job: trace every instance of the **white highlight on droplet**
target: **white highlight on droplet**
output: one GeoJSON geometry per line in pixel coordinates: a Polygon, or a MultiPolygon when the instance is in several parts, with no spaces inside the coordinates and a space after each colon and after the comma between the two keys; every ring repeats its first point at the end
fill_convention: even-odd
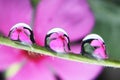
{"type": "Polygon", "coordinates": [[[63,29],[59,28],[54,28],[50,30],[47,34],[47,35],[52,33],[59,32],[57,31],[62,32],[67,35],[68,35],[63,29]]]}
{"type": "Polygon", "coordinates": [[[30,29],[32,31],[31,27],[25,23],[18,23],[14,25],[10,30],[10,31],[14,29],[15,28],[19,27],[20,26],[26,27],[30,29]]]}
{"type": "Polygon", "coordinates": [[[83,40],[84,41],[90,39],[99,39],[103,42],[105,41],[101,38],[103,37],[101,37],[97,34],[90,34],[86,36],[83,40]]]}

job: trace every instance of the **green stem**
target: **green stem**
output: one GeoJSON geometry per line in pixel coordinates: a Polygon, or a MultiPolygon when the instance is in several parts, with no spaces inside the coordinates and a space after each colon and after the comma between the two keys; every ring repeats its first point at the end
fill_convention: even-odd
{"type": "Polygon", "coordinates": [[[14,41],[12,41],[5,37],[1,36],[0,37],[0,43],[1,45],[10,46],[11,47],[20,49],[34,52],[39,54],[43,54],[49,56],[55,57],[63,59],[68,60],[79,62],[87,63],[92,64],[96,64],[97,65],[109,67],[120,68],[120,61],[108,60],[110,59],[106,60],[97,60],[89,58],[79,55],[73,54],[75,53],[63,54],[58,56],[58,53],[52,52],[48,50],[44,47],[39,46],[35,44],[30,47],[31,46],[26,46],[18,43],[17,41],[17,43],[14,41]]]}

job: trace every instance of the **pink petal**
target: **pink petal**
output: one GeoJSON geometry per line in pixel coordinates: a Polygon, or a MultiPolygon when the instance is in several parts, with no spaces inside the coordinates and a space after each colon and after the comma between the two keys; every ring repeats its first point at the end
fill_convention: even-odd
{"type": "MultiPolygon", "coordinates": [[[[103,67],[95,65],[89,64],[88,64],[77,62],[70,61],[57,58],[49,58],[51,59],[47,59],[46,62],[43,62],[49,64],[60,77],[64,80],[94,80],[95,77],[98,76],[99,73],[101,72],[102,68],[103,67]]],[[[76,50],[77,55],[79,50],[80,50],[79,46],[72,46],[72,50],[73,48],[75,53],[76,50]]]]}
{"type": "Polygon", "coordinates": [[[41,63],[35,64],[37,63],[31,63],[33,62],[29,61],[22,67],[24,68],[20,68],[22,69],[16,74],[17,75],[12,78],[8,80],[54,80],[54,77],[51,72],[48,68],[49,67],[45,67],[47,66],[46,62],[45,64],[44,61],[39,62],[41,63]]]}
{"type": "MultiPolygon", "coordinates": [[[[93,16],[88,7],[88,4],[86,4],[86,1],[79,0],[81,1],[79,3],[78,0],[64,1],[66,0],[50,0],[52,1],[43,0],[39,6],[37,14],[38,14],[35,25],[35,36],[38,42],[44,43],[44,38],[48,30],[52,28],[53,27],[59,27],[59,26],[63,28],[67,31],[70,36],[71,40],[75,40],[80,38],[86,34],[90,31],[94,23],[94,21],[93,16]]],[[[53,60],[48,58],[49,59],[44,59],[47,61],[41,61],[43,62],[35,65],[34,63],[28,62],[23,68],[16,76],[16,77],[11,80],[53,80],[53,78],[51,72],[49,72],[49,69],[45,69],[48,67],[46,67],[47,63],[50,64],[61,77],[66,80],[75,80],[79,78],[82,80],[83,79],[89,80],[96,76],[99,71],[100,71],[101,67],[93,65],[88,65],[80,63],[74,62],[58,59],[53,60]],[[74,75],[73,73],[74,71],[74,75]]],[[[31,18],[31,9],[29,0],[11,0],[13,1],[7,0],[1,0],[0,3],[0,14],[1,12],[0,19],[0,28],[3,33],[7,36],[11,27],[12,26],[17,23],[20,22],[24,22],[29,23],[31,18]]],[[[3,50],[1,47],[0,50],[0,65],[0,69],[4,69],[8,66],[14,61],[18,60],[18,57],[15,56],[19,54],[19,50],[18,50],[3,46],[3,50]]]]}
{"type": "Polygon", "coordinates": [[[79,39],[86,35],[86,34],[90,32],[93,27],[94,22],[94,18],[92,13],[86,0],[49,0],[51,1],[47,0],[42,0],[38,6],[37,15],[35,25],[35,36],[38,43],[42,42],[43,44],[45,36],[48,31],[52,28],[57,27],[63,28],[68,34],[70,37],[71,41],[79,39]],[[39,38],[39,41],[38,39],[39,38]]]}
{"type": "Polygon", "coordinates": [[[81,50],[81,44],[79,43],[75,44],[72,44],[71,47],[71,52],[78,54],[80,54],[81,50]]]}
{"type": "Polygon", "coordinates": [[[15,24],[21,22],[29,23],[31,19],[31,8],[30,1],[28,0],[0,0],[0,32],[1,30],[3,34],[4,33],[5,36],[7,36],[11,27],[15,24]]]}
{"type": "Polygon", "coordinates": [[[8,47],[1,45],[0,50],[0,70],[4,70],[8,68],[10,65],[16,61],[20,60],[20,56],[18,55],[20,50],[11,48],[12,47],[8,47]]]}

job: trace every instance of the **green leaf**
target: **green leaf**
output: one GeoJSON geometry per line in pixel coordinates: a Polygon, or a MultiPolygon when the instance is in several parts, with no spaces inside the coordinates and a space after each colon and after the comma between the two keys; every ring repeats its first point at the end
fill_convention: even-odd
{"type": "Polygon", "coordinates": [[[72,61],[81,62],[86,63],[99,65],[104,66],[111,67],[120,68],[120,61],[116,61],[112,60],[108,59],[110,60],[99,60],[93,59],[86,57],[83,56],[79,54],[71,53],[66,54],[58,55],[58,53],[52,52],[47,49],[44,47],[39,46],[35,44],[30,46],[27,46],[20,44],[19,45],[17,41],[17,43],[14,41],[12,41],[5,37],[1,36],[0,37],[0,44],[3,45],[9,46],[15,48],[21,49],[33,52],[40,54],[44,54],[45,55],[59,58],[72,61]]]}
{"type": "Polygon", "coordinates": [[[119,45],[120,41],[120,5],[117,4],[120,4],[120,1],[116,0],[88,0],[95,15],[96,19],[96,23],[95,27],[93,31],[93,33],[96,33],[102,36],[105,41],[107,48],[107,49],[110,59],[114,59],[119,60],[120,58],[120,43],[119,45]]]}

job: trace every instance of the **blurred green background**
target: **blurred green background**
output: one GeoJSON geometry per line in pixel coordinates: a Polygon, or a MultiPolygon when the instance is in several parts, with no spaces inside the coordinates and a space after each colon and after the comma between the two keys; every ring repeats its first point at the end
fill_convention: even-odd
{"type": "Polygon", "coordinates": [[[93,31],[93,33],[96,33],[102,36],[105,41],[105,42],[107,46],[107,50],[109,54],[109,56],[111,59],[115,59],[119,60],[120,58],[120,44],[119,46],[120,38],[120,1],[118,0],[89,0],[90,6],[91,4],[91,9],[92,9],[95,15],[96,19],[96,23],[95,27],[93,31]]]}
{"type": "MultiPolygon", "coordinates": [[[[110,59],[119,60],[120,62],[120,43],[119,45],[120,41],[120,0],[88,0],[90,4],[91,8],[94,13],[96,20],[95,29],[94,27],[93,33],[96,33],[103,37],[103,38],[105,42],[107,47],[107,51],[110,59]]],[[[120,80],[120,69],[110,68],[105,68],[101,74],[96,80],[120,80]]]]}

